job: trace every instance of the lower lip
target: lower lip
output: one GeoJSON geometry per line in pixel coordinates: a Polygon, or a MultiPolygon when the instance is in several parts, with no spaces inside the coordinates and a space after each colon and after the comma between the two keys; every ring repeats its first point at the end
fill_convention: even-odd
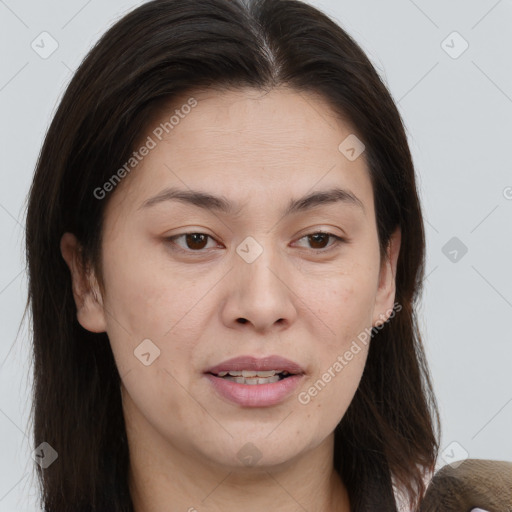
{"type": "Polygon", "coordinates": [[[291,376],[274,383],[249,385],[251,384],[241,384],[218,377],[212,374],[205,374],[216,390],[221,396],[233,402],[242,406],[253,407],[262,407],[275,405],[281,402],[295,390],[304,376],[304,374],[291,376]]]}

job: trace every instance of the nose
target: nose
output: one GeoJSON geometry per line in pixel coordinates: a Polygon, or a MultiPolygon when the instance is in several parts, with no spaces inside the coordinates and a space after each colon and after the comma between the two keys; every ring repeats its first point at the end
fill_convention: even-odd
{"type": "Polygon", "coordinates": [[[290,272],[286,270],[285,261],[274,251],[265,249],[253,260],[236,256],[233,269],[230,274],[226,300],[222,314],[224,322],[231,327],[249,324],[258,332],[270,331],[275,324],[280,330],[289,327],[295,320],[297,316],[296,304],[298,297],[293,291],[290,272]]]}

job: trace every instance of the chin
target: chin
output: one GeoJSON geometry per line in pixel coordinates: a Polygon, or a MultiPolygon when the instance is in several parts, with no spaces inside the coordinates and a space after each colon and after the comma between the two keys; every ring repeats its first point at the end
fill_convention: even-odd
{"type": "MultiPolygon", "coordinates": [[[[217,465],[225,466],[227,470],[249,470],[257,468],[264,469],[276,469],[276,467],[290,463],[303,450],[299,450],[296,441],[288,446],[277,438],[271,442],[267,437],[269,433],[265,433],[260,438],[252,437],[250,441],[248,438],[238,438],[238,440],[231,440],[227,446],[218,445],[219,453],[208,453],[207,457],[217,465]]],[[[293,439],[292,436],[287,436],[289,440],[293,439]]]]}

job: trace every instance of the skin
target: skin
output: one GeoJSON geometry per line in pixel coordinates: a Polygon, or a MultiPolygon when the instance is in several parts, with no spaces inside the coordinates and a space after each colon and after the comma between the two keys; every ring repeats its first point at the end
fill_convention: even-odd
{"type": "MultiPolygon", "coordinates": [[[[400,245],[400,230],[395,231],[381,266],[372,188],[364,155],[350,162],[337,147],[355,129],[340,120],[320,97],[279,87],[267,93],[250,89],[225,92],[210,90],[192,94],[199,104],[155,147],[107,199],[102,250],[103,289],[92,271],[84,272],[77,257],[79,244],[73,234],[67,232],[61,239],[61,252],[71,271],[79,324],[93,332],[107,332],[122,381],[122,397],[131,458],[130,485],[136,512],[274,510],[289,512],[299,510],[350,511],[347,489],[332,466],[335,427],[343,417],[357,389],[367,357],[368,345],[360,344],[361,350],[308,404],[299,403],[298,394],[310,388],[347,351],[359,334],[389,318],[394,305],[396,264],[400,245]],[[298,362],[307,373],[298,389],[284,402],[268,407],[241,407],[218,396],[202,372],[228,358],[246,354],[261,356],[277,354],[298,362]],[[173,200],[144,209],[138,206],[169,186],[205,191],[241,204],[238,216],[214,213],[173,200]],[[332,203],[284,218],[281,212],[290,199],[335,186],[350,190],[364,204],[364,210],[347,203],[332,203]],[[235,252],[238,245],[249,235],[263,247],[263,254],[249,264],[235,252]],[[143,339],[149,339],[160,349],[160,356],[146,367],[133,354],[143,339]],[[255,467],[246,466],[236,455],[250,441],[262,455],[255,467]],[[348,240],[335,247],[335,238],[313,240],[307,236],[323,230],[348,240]],[[190,232],[212,236],[201,243],[182,237],[172,242],[165,238],[190,232]]],[[[171,115],[166,110],[142,139],[171,115]]],[[[174,108],[185,103],[190,94],[175,102],[174,108]]]]}

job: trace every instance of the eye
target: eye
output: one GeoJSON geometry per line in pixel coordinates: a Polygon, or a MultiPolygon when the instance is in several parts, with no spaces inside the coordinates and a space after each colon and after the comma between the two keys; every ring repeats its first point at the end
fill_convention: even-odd
{"type": "Polygon", "coordinates": [[[323,252],[328,251],[333,248],[338,246],[342,243],[347,241],[341,237],[328,232],[322,231],[311,233],[306,235],[299,240],[307,239],[311,243],[312,241],[314,252],[323,252]],[[325,248],[320,246],[325,246],[325,242],[329,240],[329,238],[334,239],[334,242],[325,248]]]}
{"type": "Polygon", "coordinates": [[[212,237],[204,233],[194,232],[190,232],[166,238],[166,240],[179,247],[179,250],[182,250],[186,252],[203,252],[202,249],[204,249],[209,238],[213,240],[212,237]],[[186,246],[185,248],[174,241],[183,238],[186,246]]]}
{"type": "MultiPolygon", "coordinates": [[[[208,239],[214,240],[211,236],[204,233],[196,232],[190,232],[166,238],[166,240],[177,246],[179,251],[202,253],[206,247],[208,239]],[[175,242],[180,239],[184,240],[185,247],[175,242]]],[[[331,233],[323,231],[313,232],[300,238],[299,240],[307,239],[314,246],[310,248],[315,252],[326,252],[346,241],[345,239],[331,233]],[[325,248],[325,243],[329,241],[329,239],[334,239],[334,242],[325,248]]]]}

